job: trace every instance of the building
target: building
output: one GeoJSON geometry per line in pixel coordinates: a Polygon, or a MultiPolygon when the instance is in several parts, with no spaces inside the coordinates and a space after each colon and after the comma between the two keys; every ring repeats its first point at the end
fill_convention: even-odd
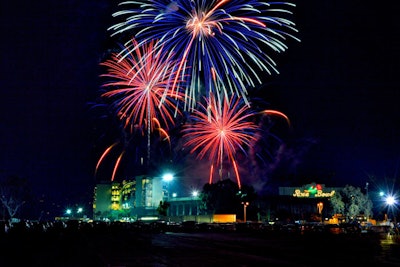
{"type": "Polygon", "coordinates": [[[278,187],[278,194],[275,196],[268,197],[267,201],[267,212],[268,216],[267,220],[273,221],[271,220],[291,221],[295,220],[316,221],[321,221],[332,216],[332,212],[330,206],[329,199],[342,189],[338,187],[327,187],[323,184],[313,183],[308,184],[297,187],[278,187]]]}
{"type": "Polygon", "coordinates": [[[169,206],[167,215],[169,220],[178,221],[183,221],[187,220],[196,221],[205,220],[201,217],[204,217],[200,210],[201,200],[198,196],[192,196],[190,197],[172,197],[168,200],[169,206]]]}
{"type": "Polygon", "coordinates": [[[165,188],[164,183],[161,177],[150,177],[142,175],[131,179],[124,180],[121,182],[112,181],[108,182],[102,182],[96,185],[94,192],[93,211],[94,220],[102,220],[106,219],[117,220],[122,220],[128,218],[132,218],[137,219],[143,217],[157,215],[157,209],[160,205],[160,201],[164,200],[165,188]]]}
{"type": "Polygon", "coordinates": [[[168,207],[166,217],[171,221],[182,221],[189,220],[210,222],[212,217],[200,213],[201,199],[196,195],[182,197],[178,197],[174,194],[170,194],[169,185],[169,181],[161,177],[150,177],[142,175],[131,179],[124,180],[121,182],[111,181],[102,182],[97,184],[94,191],[93,212],[94,220],[136,220],[155,219],[160,218],[158,210],[160,206],[161,202],[168,202],[168,207]]]}
{"type": "MultiPolygon", "coordinates": [[[[105,182],[97,184],[95,189],[93,210],[94,220],[143,220],[146,218],[158,219],[162,217],[171,221],[184,221],[213,222],[214,214],[205,214],[201,210],[202,203],[200,198],[196,196],[177,197],[169,192],[168,182],[159,177],[150,177],[142,175],[137,177],[119,182],[105,182]],[[166,216],[160,216],[158,209],[161,203],[168,202],[168,207],[166,211],[166,216]]],[[[330,198],[343,188],[331,187],[327,187],[323,184],[311,183],[297,187],[277,187],[277,194],[272,194],[262,199],[257,200],[257,203],[249,203],[248,212],[248,219],[262,221],[280,221],[285,222],[302,221],[322,221],[332,217],[333,214],[330,205],[330,198]],[[256,210],[257,215],[253,214],[256,210]]],[[[228,214],[233,215],[236,221],[236,214],[228,214]]]]}

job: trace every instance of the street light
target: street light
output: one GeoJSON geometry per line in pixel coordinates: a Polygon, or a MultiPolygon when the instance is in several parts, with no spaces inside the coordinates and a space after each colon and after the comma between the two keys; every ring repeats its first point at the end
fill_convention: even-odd
{"type": "Polygon", "coordinates": [[[392,215],[394,218],[395,221],[395,215],[393,210],[397,203],[397,200],[395,196],[393,195],[387,195],[385,198],[385,202],[388,207],[388,214],[390,210],[392,214],[392,215]]]}
{"type": "Polygon", "coordinates": [[[165,182],[169,182],[173,180],[173,175],[170,173],[166,173],[168,174],[164,174],[163,177],[162,177],[165,182]]]}
{"type": "Polygon", "coordinates": [[[249,204],[249,202],[242,202],[244,209],[244,222],[246,222],[246,211],[247,207],[249,204]]]}
{"type": "Polygon", "coordinates": [[[166,183],[164,189],[164,200],[168,200],[169,198],[169,184],[173,179],[174,178],[172,174],[171,173],[167,173],[163,175],[162,180],[166,183]]]}
{"type": "Polygon", "coordinates": [[[394,207],[395,208],[398,202],[397,198],[395,194],[385,194],[382,190],[379,194],[384,202],[386,207],[387,207],[387,214],[385,214],[385,220],[388,221],[389,221],[389,214],[391,210],[392,215],[394,218],[395,221],[394,207]]]}
{"type": "Polygon", "coordinates": [[[67,209],[66,209],[65,213],[69,216],[71,216],[72,212],[73,211],[69,208],[67,209]]]}
{"type": "Polygon", "coordinates": [[[386,196],[385,200],[386,204],[390,207],[396,204],[396,200],[394,196],[390,195],[389,195],[387,196],[386,196]]]}
{"type": "Polygon", "coordinates": [[[192,193],[192,201],[191,208],[195,209],[194,213],[195,217],[195,221],[197,222],[197,215],[199,215],[199,201],[198,203],[199,197],[198,199],[199,195],[199,192],[197,190],[193,190],[192,193]]]}

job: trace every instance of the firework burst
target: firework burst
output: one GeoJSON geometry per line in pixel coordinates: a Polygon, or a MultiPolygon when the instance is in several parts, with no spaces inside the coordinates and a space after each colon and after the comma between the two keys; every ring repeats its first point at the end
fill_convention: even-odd
{"type": "Polygon", "coordinates": [[[177,74],[172,82],[174,88],[184,80],[182,85],[185,89],[185,106],[195,107],[201,88],[207,92],[222,93],[226,98],[233,94],[240,95],[247,104],[247,87],[254,87],[256,82],[261,83],[259,72],[277,72],[276,65],[269,53],[284,52],[287,48],[286,42],[288,38],[298,40],[292,33],[296,33],[295,24],[289,19],[293,13],[289,10],[296,5],[285,2],[267,2],[252,0],[238,0],[234,1],[222,0],[140,0],[120,3],[131,8],[114,13],[114,17],[125,17],[125,21],[116,24],[111,27],[112,35],[128,34],[139,40],[139,44],[131,44],[120,53],[124,55],[155,38],[167,49],[174,52],[178,60],[177,74]],[[186,80],[181,78],[187,74],[192,78],[186,80]],[[223,88],[217,84],[224,84],[223,88]]]}
{"type": "MultiPolygon", "coordinates": [[[[174,121],[175,117],[181,113],[178,104],[184,95],[176,88],[172,90],[172,82],[177,75],[176,68],[177,64],[172,58],[172,53],[165,53],[162,47],[155,48],[155,41],[150,42],[143,46],[138,47],[136,40],[132,40],[132,45],[138,48],[125,57],[120,57],[117,53],[113,53],[110,58],[100,64],[107,68],[107,73],[100,75],[109,79],[103,86],[106,90],[102,95],[111,105],[116,112],[117,116],[124,125],[124,129],[131,133],[138,129],[143,133],[147,130],[148,145],[147,148],[147,164],[150,160],[150,135],[155,129],[168,139],[168,134],[166,130],[174,121]]],[[[102,156],[100,161],[107,155],[109,150],[106,150],[102,156]]]]}
{"type": "Polygon", "coordinates": [[[233,96],[229,99],[225,99],[222,101],[217,101],[213,94],[206,99],[206,105],[199,103],[199,109],[193,111],[190,118],[193,122],[184,126],[182,137],[186,139],[185,146],[191,147],[190,153],[198,152],[197,156],[200,160],[207,155],[211,162],[210,183],[212,182],[212,174],[215,163],[220,167],[220,175],[222,175],[222,169],[224,161],[227,160],[231,163],[235,171],[239,188],[240,186],[240,180],[235,156],[238,150],[240,150],[246,153],[246,147],[255,139],[254,134],[257,129],[257,125],[251,121],[248,120],[253,114],[247,105],[245,105],[241,98],[233,96]]]}
{"type": "MultiPolygon", "coordinates": [[[[111,100],[112,106],[116,109],[118,117],[124,122],[125,128],[135,126],[142,128],[149,128],[153,131],[155,123],[160,124],[159,122],[152,119],[159,118],[163,122],[165,127],[174,122],[175,115],[180,112],[178,106],[177,100],[182,99],[182,93],[178,90],[172,91],[171,81],[175,79],[177,72],[175,69],[176,62],[172,60],[172,54],[163,54],[163,49],[154,49],[155,42],[150,42],[143,47],[138,48],[129,55],[122,58],[117,54],[113,53],[110,59],[100,64],[107,67],[107,73],[100,75],[109,79],[107,83],[103,84],[104,88],[109,89],[101,95],[111,100]]],[[[133,45],[137,44],[136,40],[132,40],[133,45]]]]}

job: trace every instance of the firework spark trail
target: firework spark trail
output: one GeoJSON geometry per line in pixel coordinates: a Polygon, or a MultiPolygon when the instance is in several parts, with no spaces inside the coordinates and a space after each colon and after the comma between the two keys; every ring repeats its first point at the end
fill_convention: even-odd
{"type": "Polygon", "coordinates": [[[96,175],[101,164],[105,158],[110,152],[118,143],[116,143],[118,142],[114,143],[105,150],[98,161],[95,169],[95,175],[96,175]]]}
{"type": "MultiPolygon", "coordinates": [[[[235,156],[238,150],[240,150],[246,153],[246,147],[253,141],[255,133],[257,129],[257,125],[251,121],[247,121],[253,114],[248,106],[244,104],[241,98],[233,96],[220,102],[212,94],[206,99],[206,105],[199,103],[199,109],[193,111],[191,118],[194,122],[184,126],[183,133],[183,138],[185,138],[185,146],[191,147],[190,153],[198,152],[197,157],[202,160],[207,154],[213,168],[214,163],[220,166],[220,175],[222,175],[223,160],[227,159],[230,163],[234,165],[238,184],[240,188],[240,179],[235,160],[235,156]]],[[[213,177],[210,174],[210,183],[213,177]]]]}
{"type": "Polygon", "coordinates": [[[232,93],[242,97],[247,104],[247,87],[254,87],[256,82],[262,82],[258,72],[262,71],[278,73],[275,63],[268,52],[278,53],[284,51],[288,48],[286,44],[288,38],[300,41],[292,34],[297,32],[295,25],[290,19],[293,13],[289,10],[296,5],[286,2],[273,2],[269,3],[255,0],[238,0],[234,1],[222,0],[158,0],[142,0],[140,1],[127,1],[120,4],[128,7],[113,14],[114,17],[125,17],[125,21],[113,25],[108,29],[113,31],[112,35],[128,34],[141,41],[136,44],[131,44],[121,51],[121,55],[129,54],[129,51],[147,43],[149,40],[156,39],[167,49],[174,52],[178,60],[178,74],[174,79],[173,88],[181,83],[185,89],[185,109],[195,107],[201,89],[228,98],[232,93]],[[186,74],[192,78],[187,80],[183,79],[186,74]]]}
{"type": "Polygon", "coordinates": [[[116,111],[118,117],[123,123],[125,129],[147,129],[148,146],[147,157],[147,165],[150,161],[150,134],[155,130],[166,133],[161,124],[167,129],[170,124],[174,124],[174,119],[176,115],[181,113],[178,104],[179,100],[183,99],[183,93],[176,88],[172,90],[171,82],[177,76],[176,63],[172,58],[172,53],[165,53],[162,47],[155,48],[156,41],[150,42],[143,46],[137,46],[138,42],[132,38],[132,45],[138,48],[127,55],[122,57],[116,53],[112,54],[111,58],[101,63],[101,65],[107,67],[107,73],[100,75],[111,80],[102,85],[107,90],[101,95],[110,101],[112,106],[116,111]]]}
{"type": "MultiPolygon", "coordinates": [[[[106,149],[101,156],[96,165],[95,172],[95,176],[96,176],[98,172],[100,167],[105,160],[107,156],[109,156],[112,152],[112,151],[117,149],[117,146],[121,145],[121,143],[117,141],[118,142],[115,142],[106,149]]],[[[116,161],[113,167],[113,173],[112,171],[111,181],[114,181],[117,171],[120,165],[120,163],[125,153],[125,150],[121,150],[123,151],[119,153],[116,161]]]]}
{"type": "Polygon", "coordinates": [[[289,127],[291,127],[291,123],[290,120],[287,115],[279,111],[275,110],[271,110],[267,109],[268,110],[264,110],[260,112],[260,114],[271,115],[276,115],[281,117],[285,119],[288,124],[289,127]]]}

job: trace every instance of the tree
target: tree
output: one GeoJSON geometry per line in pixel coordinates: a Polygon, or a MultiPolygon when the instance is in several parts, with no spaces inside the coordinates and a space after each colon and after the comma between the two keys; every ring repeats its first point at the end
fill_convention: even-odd
{"type": "Polygon", "coordinates": [[[368,218],[372,215],[372,201],[368,197],[368,195],[363,194],[360,188],[348,185],[346,185],[343,189],[337,192],[331,199],[330,203],[333,209],[333,213],[339,213],[345,215],[347,219],[351,221],[356,220],[357,216],[362,214],[368,218]]]}
{"type": "Polygon", "coordinates": [[[236,213],[236,205],[240,199],[238,194],[239,190],[238,185],[229,179],[224,179],[226,180],[221,180],[215,183],[210,184],[208,183],[204,185],[203,190],[201,194],[202,203],[201,204],[201,209],[207,213],[215,214],[224,214],[236,213]]]}
{"type": "MultiPolygon", "coordinates": [[[[225,179],[211,184],[208,183],[204,185],[203,190],[201,194],[201,200],[202,200],[200,208],[201,210],[211,214],[241,214],[243,211],[243,202],[254,203],[257,195],[252,186],[243,185],[240,189],[236,183],[229,179],[225,179]]],[[[256,208],[250,208],[249,211],[254,211],[248,214],[256,213],[256,208]]]]}
{"type": "Polygon", "coordinates": [[[170,203],[166,201],[160,201],[159,205],[157,209],[157,212],[162,216],[167,216],[167,212],[170,205],[170,203]]]}
{"type": "Polygon", "coordinates": [[[28,184],[26,179],[16,176],[9,176],[0,181],[0,200],[3,206],[7,211],[9,219],[13,219],[17,214],[20,210],[22,206],[26,203],[30,196],[28,184]]]}
{"type": "Polygon", "coordinates": [[[342,194],[341,196],[340,192],[336,192],[332,198],[331,196],[330,203],[334,214],[344,214],[345,212],[345,204],[343,201],[342,194]]]}

